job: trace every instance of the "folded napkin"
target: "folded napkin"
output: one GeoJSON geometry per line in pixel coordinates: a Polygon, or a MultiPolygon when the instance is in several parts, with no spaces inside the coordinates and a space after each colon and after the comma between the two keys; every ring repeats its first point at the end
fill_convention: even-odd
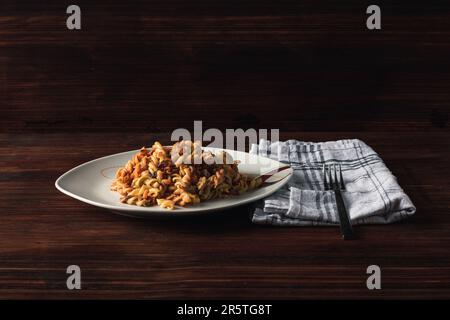
{"type": "Polygon", "coordinates": [[[355,139],[316,143],[293,140],[272,143],[262,139],[258,145],[252,145],[250,153],[262,155],[281,162],[290,164],[294,171],[292,178],[285,186],[272,195],[259,202],[253,215],[253,222],[261,224],[269,224],[287,226],[331,225],[338,225],[339,221],[334,192],[324,190],[324,184],[322,174],[323,164],[337,164],[341,165],[346,191],[342,191],[342,196],[352,224],[383,224],[395,222],[415,213],[416,209],[410,199],[404,192],[393,175],[376,152],[362,141],[355,139]]]}

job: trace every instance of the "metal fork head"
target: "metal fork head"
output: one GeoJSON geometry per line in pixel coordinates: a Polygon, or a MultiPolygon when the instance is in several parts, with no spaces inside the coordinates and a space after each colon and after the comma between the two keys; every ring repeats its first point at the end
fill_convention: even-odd
{"type": "Polygon", "coordinates": [[[330,165],[323,164],[323,176],[324,186],[325,190],[345,190],[345,186],[343,181],[342,170],[341,165],[332,164],[330,165]]]}

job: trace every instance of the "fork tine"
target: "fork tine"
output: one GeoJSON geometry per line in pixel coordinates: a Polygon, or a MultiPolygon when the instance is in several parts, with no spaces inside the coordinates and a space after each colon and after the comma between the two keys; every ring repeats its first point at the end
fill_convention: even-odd
{"type": "Polygon", "coordinates": [[[339,189],[340,187],[340,182],[338,178],[337,171],[337,165],[335,164],[333,165],[334,177],[334,189],[339,189]]]}
{"type": "Polygon", "coordinates": [[[328,168],[328,174],[329,190],[335,189],[334,188],[334,184],[332,176],[332,166],[334,165],[329,165],[328,168]]]}
{"type": "Polygon", "coordinates": [[[323,167],[323,176],[324,188],[325,190],[329,190],[329,186],[327,180],[327,167],[324,162],[323,167]]]}
{"type": "Polygon", "coordinates": [[[345,190],[345,187],[342,173],[342,169],[341,164],[339,164],[339,168],[340,184],[340,188],[343,190],[345,190]]]}

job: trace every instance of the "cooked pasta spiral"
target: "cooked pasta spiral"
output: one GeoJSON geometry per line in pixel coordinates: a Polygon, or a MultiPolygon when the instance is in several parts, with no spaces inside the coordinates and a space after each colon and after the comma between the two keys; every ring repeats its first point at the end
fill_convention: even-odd
{"type": "Polygon", "coordinates": [[[233,160],[231,156],[223,151],[216,154],[201,149],[201,143],[184,140],[166,148],[156,141],[150,149],[143,148],[137,153],[121,168],[116,172],[116,177],[110,189],[116,191],[121,195],[120,202],[140,206],[151,206],[156,205],[171,210],[178,206],[193,205],[202,201],[242,194],[249,190],[259,187],[261,183],[260,179],[252,179],[238,172],[238,162],[233,160]]]}

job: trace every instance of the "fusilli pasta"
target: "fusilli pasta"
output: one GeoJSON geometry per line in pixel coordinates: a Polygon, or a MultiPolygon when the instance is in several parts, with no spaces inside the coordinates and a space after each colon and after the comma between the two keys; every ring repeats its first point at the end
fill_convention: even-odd
{"type": "Polygon", "coordinates": [[[170,147],[165,147],[156,141],[149,150],[144,147],[129,160],[126,165],[117,171],[116,178],[111,186],[111,190],[119,192],[121,196],[121,202],[139,206],[151,206],[156,205],[168,209],[174,209],[176,205],[181,206],[191,205],[207,200],[241,194],[251,189],[257,188],[261,183],[260,179],[252,179],[238,172],[238,162],[233,160],[230,155],[225,152],[214,153],[207,151],[203,151],[200,143],[183,140],[170,147]]]}

